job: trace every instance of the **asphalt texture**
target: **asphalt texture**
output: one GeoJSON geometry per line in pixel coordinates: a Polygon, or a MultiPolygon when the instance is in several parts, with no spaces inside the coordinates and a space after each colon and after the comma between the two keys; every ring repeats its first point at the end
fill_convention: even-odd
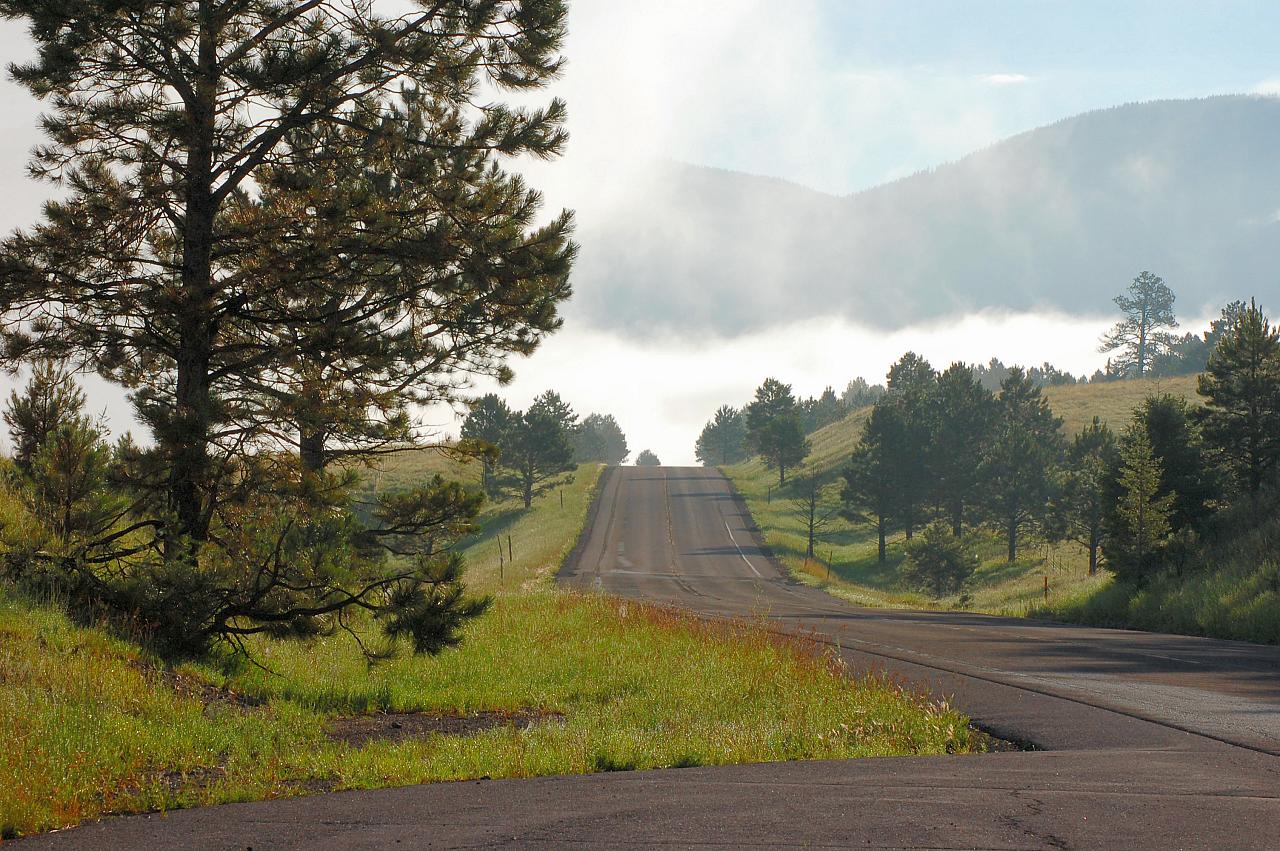
{"type": "Polygon", "coordinates": [[[1280,848],[1280,649],[1234,642],[1071,626],[959,613],[896,611],[855,607],[789,579],[770,561],[741,502],[720,473],[702,468],[615,468],[608,471],[582,540],[559,577],[565,585],[687,608],[712,617],[751,617],[831,643],[854,670],[884,670],[951,702],[986,730],[1030,749],[981,755],[787,763],[431,785],[234,805],[116,819],[23,841],[23,848],[201,848],[588,847],[1207,848],[1280,848]]]}

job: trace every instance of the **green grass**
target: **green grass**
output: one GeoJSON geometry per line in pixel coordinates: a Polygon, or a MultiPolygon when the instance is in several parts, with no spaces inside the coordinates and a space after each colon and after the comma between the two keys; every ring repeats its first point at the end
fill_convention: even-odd
{"type": "Polygon", "coordinates": [[[253,647],[272,674],[250,667],[228,675],[214,667],[185,666],[178,674],[188,682],[212,682],[267,701],[261,708],[205,701],[167,685],[154,661],[136,647],[95,629],[76,628],[55,608],[0,597],[0,777],[0,829],[23,834],[59,827],[115,812],[131,812],[293,795],[324,789],[353,789],[486,776],[493,778],[741,762],[957,752],[974,747],[963,716],[874,678],[849,679],[831,659],[804,643],[783,641],[753,625],[712,625],[670,611],[604,598],[540,591],[500,596],[491,612],[468,627],[465,644],[436,658],[402,658],[369,670],[349,638],[334,637],[305,645],[264,641],[253,647]],[[536,708],[563,714],[526,729],[501,728],[464,736],[437,735],[402,743],[374,742],[361,748],[328,739],[322,725],[334,714],[382,710],[463,712],[536,708]]]}
{"type": "MultiPolygon", "coordinates": [[[[1015,564],[1006,563],[1003,541],[988,535],[978,541],[981,564],[963,598],[958,595],[937,599],[900,582],[904,538],[900,533],[890,539],[886,564],[878,564],[875,532],[868,524],[852,523],[836,517],[820,537],[815,560],[805,560],[806,539],[803,522],[792,513],[794,490],[789,486],[778,489],[777,474],[758,458],[723,468],[745,500],[767,546],[788,570],[798,578],[858,604],[918,608],[953,608],[1022,616],[1045,608],[1044,583],[1049,583],[1049,605],[1086,598],[1109,584],[1106,576],[1088,576],[1086,551],[1073,544],[1051,545],[1028,540],[1015,564]]],[[[1141,380],[1045,388],[1044,393],[1056,413],[1064,419],[1063,431],[1070,437],[1096,415],[1121,430],[1144,399],[1152,393],[1166,392],[1196,400],[1194,376],[1159,380],[1141,380]]],[[[812,450],[805,463],[817,472],[831,503],[838,501],[842,469],[856,447],[870,409],[861,409],[811,435],[812,450]]]]}
{"type": "Polygon", "coordinates": [[[1251,518],[1242,510],[1224,519],[1226,528],[1240,531],[1222,536],[1220,543],[1202,548],[1196,563],[1184,569],[1181,575],[1173,573],[1158,576],[1139,591],[1108,581],[1096,590],[1079,592],[1036,609],[1033,614],[1058,620],[1104,626],[1208,636],[1280,645],[1280,519],[1273,510],[1251,518]]]}
{"type": "MultiPolygon", "coordinates": [[[[675,611],[556,590],[550,578],[580,531],[601,468],[591,464],[536,500],[531,512],[501,501],[484,509],[485,532],[463,545],[471,587],[495,594],[494,607],[466,627],[463,644],[434,658],[404,656],[370,668],[351,637],[343,634],[301,643],[258,639],[250,645],[260,668],[228,657],[168,670],[141,647],[97,629],[76,627],[56,605],[34,602],[0,586],[0,814],[0,836],[38,832],[110,814],[435,781],[783,760],[965,752],[983,747],[960,714],[875,676],[854,678],[818,645],[770,634],[761,625],[709,623],[675,611]],[[545,719],[528,727],[506,726],[462,736],[438,734],[403,742],[376,741],[360,747],[329,738],[324,725],[336,716],[389,711],[449,713],[537,710],[545,719]],[[495,537],[511,535],[515,560],[499,573],[495,537]]],[[[382,487],[432,473],[435,461],[419,457],[388,466],[382,487]]],[[[0,519],[31,524],[11,500],[0,499],[0,519]]]]}

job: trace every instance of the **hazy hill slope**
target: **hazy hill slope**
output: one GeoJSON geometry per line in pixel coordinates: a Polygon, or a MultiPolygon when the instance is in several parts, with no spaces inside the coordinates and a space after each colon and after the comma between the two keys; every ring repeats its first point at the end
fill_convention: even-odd
{"type": "Polygon", "coordinates": [[[1110,298],[1143,268],[1162,274],[1179,295],[1182,313],[1195,315],[1235,297],[1253,295],[1273,303],[1280,291],[1275,272],[1280,256],[1280,161],[1272,143],[1280,133],[1280,99],[1243,96],[1133,104],[1081,115],[1016,136],[953,163],[848,197],[838,198],[772,179],[675,164],[659,167],[621,215],[594,217],[584,208],[579,233],[582,244],[574,309],[595,324],[632,330],[712,328],[732,334],[786,320],[839,312],[856,321],[890,327],[976,309],[1052,309],[1076,313],[1110,313],[1110,298]]]}

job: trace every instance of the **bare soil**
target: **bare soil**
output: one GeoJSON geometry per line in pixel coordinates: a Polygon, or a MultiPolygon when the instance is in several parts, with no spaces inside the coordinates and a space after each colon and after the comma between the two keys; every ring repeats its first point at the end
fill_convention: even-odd
{"type": "Polygon", "coordinates": [[[563,713],[537,709],[513,711],[485,711],[466,714],[435,713],[429,712],[387,713],[335,717],[326,723],[325,731],[329,738],[359,747],[374,741],[400,741],[439,734],[443,735],[464,736],[499,727],[528,728],[539,722],[564,719],[563,713]]]}

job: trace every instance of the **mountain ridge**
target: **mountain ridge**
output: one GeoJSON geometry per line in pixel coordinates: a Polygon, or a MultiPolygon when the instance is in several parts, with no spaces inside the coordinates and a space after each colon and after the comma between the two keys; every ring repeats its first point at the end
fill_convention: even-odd
{"type": "Polygon", "coordinates": [[[777,178],[675,163],[660,167],[632,201],[627,218],[583,219],[574,312],[591,324],[639,335],[656,329],[740,334],[777,323],[837,313],[863,324],[892,328],[993,308],[1021,311],[1050,310],[1077,315],[1110,312],[1110,298],[1145,268],[1163,276],[1180,296],[1182,313],[1201,313],[1232,298],[1255,295],[1268,302],[1278,292],[1273,270],[1280,261],[1280,169],[1269,151],[1269,140],[1280,136],[1280,99],[1243,94],[1188,100],[1149,101],[1090,111],[1006,138],[954,161],[847,195],[834,195],[777,178]]]}

